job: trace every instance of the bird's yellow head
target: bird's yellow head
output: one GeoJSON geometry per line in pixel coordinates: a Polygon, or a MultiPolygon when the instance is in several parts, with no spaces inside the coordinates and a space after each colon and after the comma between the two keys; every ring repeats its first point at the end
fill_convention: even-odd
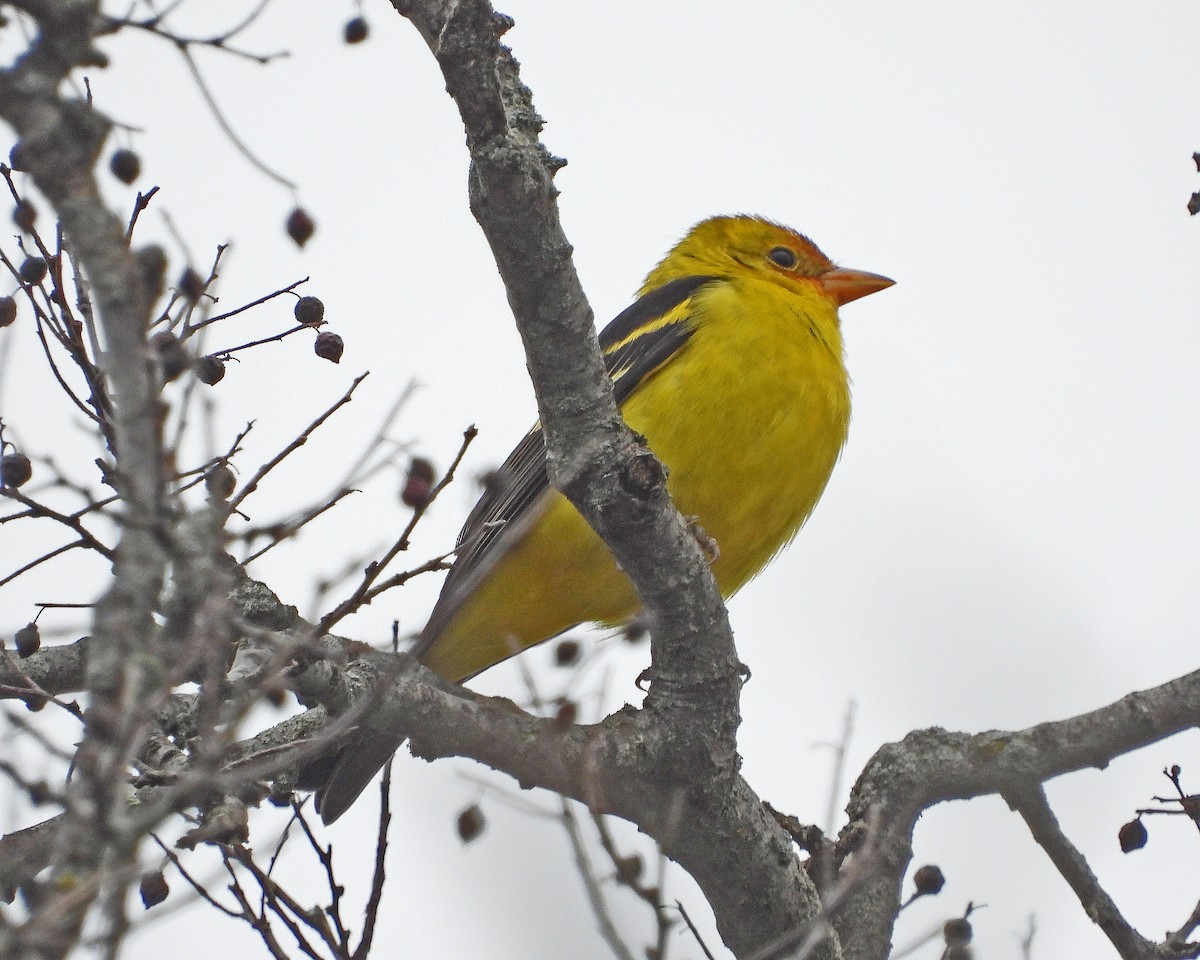
{"type": "Polygon", "coordinates": [[[894,281],[875,274],[838,267],[805,236],[785,226],[756,215],[715,216],[696,224],[648,275],[639,293],[643,295],[672,280],[687,276],[706,275],[729,277],[751,275],[770,280],[790,289],[817,289],[838,306],[893,285],[894,281]]]}

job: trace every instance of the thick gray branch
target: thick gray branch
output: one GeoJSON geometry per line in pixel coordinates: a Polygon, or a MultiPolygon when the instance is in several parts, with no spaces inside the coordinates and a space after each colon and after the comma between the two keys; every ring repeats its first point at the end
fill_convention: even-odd
{"type": "Polygon", "coordinates": [[[891,932],[899,906],[902,881],[912,856],[911,839],[916,820],[926,809],[945,801],[995,794],[1025,796],[1051,778],[1090,767],[1102,768],[1117,757],[1200,724],[1200,670],[1150,690],[1135,692],[1103,708],[1063,720],[1039,724],[1021,731],[992,731],[972,735],[935,728],[911,733],[900,742],[883,746],[867,765],[853,789],[847,811],[851,820],[838,843],[847,850],[860,841],[866,822],[876,823],[877,866],[852,896],[837,925],[848,957],[866,960],[888,956],[891,932]]]}
{"type": "MultiPolygon", "coordinates": [[[[727,617],[712,575],[686,524],[668,502],[663,468],[621,423],[597,345],[592,316],[581,288],[559,220],[553,176],[562,163],[539,142],[541,123],[511,53],[497,39],[512,24],[483,0],[392,0],[399,11],[414,23],[437,59],[464,123],[471,160],[470,205],[492,248],[524,344],[546,440],[551,478],[600,534],[634,584],[652,620],[652,679],[645,715],[621,718],[610,732],[634,739],[623,747],[611,737],[587,746],[608,792],[629,778],[628,796],[618,810],[661,840],[706,890],[727,942],[740,953],[806,924],[819,910],[815,892],[799,869],[785,837],[738,775],[735,733],[739,720],[740,674],[727,617]],[[631,751],[653,757],[654,764],[630,765],[631,751]],[[687,823],[688,838],[677,833],[687,823]]],[[[544,756],[545,784],[572,797],[587,793],[589,768],[562,760],[562,776],[548,776],[554,762],[544,756]]],[[[478,744],[484,761],[513,773],[521,764],[521,755],[506,757],[491,734],[478,744]]],[[[572,752],[569,737],[551,752],[572,752]]]]}
{"type": "Polygon", "coordinates": [[[130,247],[122,220],[103,204],[93,170],[111,124],[86,101],[64,99],[59,93],[72,69],[104,62],[92,43],[99,25],[96,0],[63,0],[27,6],[39,29],[29,49],[0,74],[0,115],[19,135],[13,163],[29,173],[60,219],[68,252],[80,268],[89,288],[79,293],[92,304],[102,332],[104,353],[97,361],[113,401],[114,423],[104,425],[112,442],[113,476],[123,500],[123,525],[111,586],[96,606],[92,646],[87,659],[88,722],[68,792],[67,824],[58,833],[57,869],[60,877],[70,878],[78,895],[63,900],[63,910],[45,910],[24,929],[25,951],[45,958],[64,955],[72,946],[92,897],[98,894],[105,865],[122,864],[112,875],[123,876],[132,851],[116,848],[111,839],[118,831],[109,818],[124,811],[125,752],[138,731],[122,729],[145,680],[143,651],[155,627],[151,616],[163,584],[165,516],[161,410],[145,340],[155,292],[142,263],[162,263],[161,253],[140,259],[130,247]]]}

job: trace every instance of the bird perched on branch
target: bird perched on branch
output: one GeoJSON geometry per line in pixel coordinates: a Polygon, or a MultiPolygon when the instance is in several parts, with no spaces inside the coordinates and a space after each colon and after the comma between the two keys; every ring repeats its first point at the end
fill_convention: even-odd
{"type": "MultiPolygon", "coordinates": [[[[621,414],[668,469],[668,491],[682,514],[695,518],[713,544],[712,570],[723,597],[732,596],[795,536],[821,496],[847,436],[851,403],[837,308],[894,284],[892,279],[836,266],[806,237],[773,221],[745,215],[713,217],[694,226],[647,276],[635,301],[600,333],[600,344],[621,414]]],[[[622,624],[638,611],[636,592],[601,540],[569,502],[548,483],[543,435],[536,426],[516,447],[469,516],[460,536],[458,555],[414,654],[447,680],[462,680],[580,623],[622,624]]],[[[330,823],[345,811],[400,742],[399,736],[344,750],[317,799],[321,816],[330,823]]]]}

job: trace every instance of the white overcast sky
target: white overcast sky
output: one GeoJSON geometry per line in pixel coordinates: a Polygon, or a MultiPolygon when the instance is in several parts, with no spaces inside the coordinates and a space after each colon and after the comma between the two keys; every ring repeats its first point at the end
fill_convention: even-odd
{"type": "MultiPolygon", "coordinates": [[[[849,444],[817,513],[792,548],[730,604],[741,657],[751,667],[741,736],[746,776],[764,798],[805,821],[823,822],[831,788],[829,751],[850,699],[858,703],[848,768],[853,777],[879,745],[929,724],[967,731],[1018,727],[1087,710],[1195,668],[1200,572],[1198,315],[1200,226],[1184,210],[1197,174],[1200,9],[1192,2],[921,2],[569,3],[523,0],[502,6],[518,23],[508,37],[547,124],[543,140],[570,163],[558,176],[562,217],[600,323],[624,307],[650,266],[695,221],[713,213],[758,212],[800,228],[840,263],[893,276],[898,286],[842,311],[856,406],[849,444]]],[[[466,156],[460,123],[431,56],[413,30],[384,3],[366,3],[371,40],[347,49],[339,37],[352,5],[277,2],[240,45],[292,55],[266,68],[201,50],[197,57],[229,121],[262,159],[296,182],[319,231],[301,254],[281,234],[291,197],[249,166],[212,120],[176,54],[144,35],[108,42],[115,68],[89,74],[97,105],[141,132],[124,136],[143,157],[142,187],[162,187],[138,230],[163,238],[166,210],[202,265],[219,242],[235,241],[221,284],[226,307],[307,276],[347,347],[340,367],[314,360],[300,337],[250,353],[211,395],[222,403],[218,448],[249,418],[258,421],[243,476],[369,369],[358,399],[248,506],[257,521],[272,516],[271,503],[303,504],[335,483],[407,381],[420,383],[394,434],[445,466],[467,424],[480,426],[466,472],[497,464],[536,415],[520,349],[487,248],[465,205],[466,156]]],[[[408,761],[397,766],[396,820],[383,929],[387,955],[606,958],[559,827],[480,792],[469,767],[408,761]],[[491,828],[465,851],[453,833],[453,813],[480,796],[491,828]]],[[[950,882],[897,927],[901,945],[975,901],[978,956],[1015,959],[1030,913],[1038,918],[1034,957],[1070,960],[1107,955],[1108,946],[1005,805],[995,798],[932,809],[916,832],[916,863],[937,862],[950,882]]],[[[1049,786],[1063,825],[1146,936],[1179,927],[1197,900],[1197,837],[1189,823],[1152,821],[1150,847],[1128,858],[1117,851],[1116,828],[1169,785],[1159,771],[1175,762],[1200,791],[1197,738],[1190,735],[1049,786]]],[[[405,520],[390,475],[255,570],[307,613],[312,581],[395,534],[405,520]]],[[[61,411],[24,384],[45,385],[33,341],[8,342],[0,411],[30,446],[67,439],[94,457],[61,411]]],[[[232,922],[199,908],[148,928],[130,955],[258,956],[254,939],[232,922]]],[[[361,639],[384,642],[391,619],[418,630],[437,591],[429,577],[342,625],[361,639]]],[[[329,834],[350,859],[351,896],[365,894],[375,807],[371,795],[329,834]]],[[[14,584],[0,610],[0,633],[23,623],[33,600],[91,598],[90,588],[49,574],[14,584]]],[[[413,548],[413,563],[449,547],[473,497],[466,482],[440,502],[413,548]]],[[[606,709],[633,698],[647,651],[608,643],[606,709]]],[[[291,316],[282,302],[208,341],[213,348],[279,329],[291,316]]],[[[235,3],[194,3],[180,23],[211,33],[237,20],[235,3]]],[[[506,666],[479,680],[480,689],[519,694],[518,674],[506,666]]],[[[667,891],[704,916],[696,894],[678,871],[667,891]]],[[[637,905],[617,900],[633,931],[647,927],[637,905]]],[[[111,182],[113,203],[127,210],[134,192],[111,182]]],[[[16,547],[12,524],[0,529],[1,557],[16,547]]],[[[695,944],[677,944],[675,957],[699,957],[695,944]]]]}

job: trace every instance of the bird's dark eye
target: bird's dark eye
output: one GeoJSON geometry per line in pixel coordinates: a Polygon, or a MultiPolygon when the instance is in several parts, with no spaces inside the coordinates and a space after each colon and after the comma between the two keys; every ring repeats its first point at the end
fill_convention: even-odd
{"type": "Polygon", "coordinates": [[[796,253],[787,247],[779,246],[773,248],[768,252],[767,257],[776,265],[786,270],[790,270],[796,267],[798,260],[796,253]]]}

